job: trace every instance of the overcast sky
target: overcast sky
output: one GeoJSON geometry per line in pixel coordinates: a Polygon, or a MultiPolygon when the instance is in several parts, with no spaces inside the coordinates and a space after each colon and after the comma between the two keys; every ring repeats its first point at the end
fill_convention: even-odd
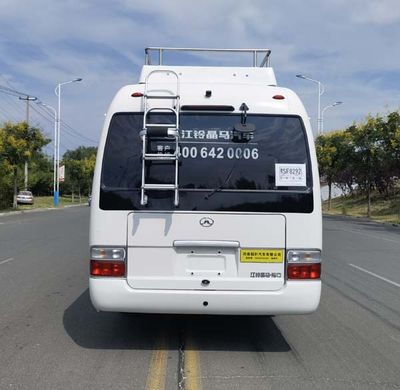
{"type": "MultiPolygon", "coordinates": [[[[301,96],[315,128],[317,105],[317,84],[294,77],[299,73],[321,81],[327,89],[322,97],[322,108],[338,100],[345,103],[325,111],[325,131],[344,128],[353,122],[362,120],[367,114],[383,113],[400,108],[400,0],[279,0],[248,0],[244,1],[222,0],[171,0],[165,1],[109,0],[0,0],[0,84],[37,97],[56,108],[57,102],[54,89],[57,84],[81,76],[84,81],[63,87],[62,118],[71,128],[64,129],[61,140],[62,152],[80,145],[95,145],[99,137],[107,107],[116,91],[124,85],[136,82],[144,57],[144,46],[155,46],[237,48],[268,48],[272,49],[271,60],[279,85],[291,88],[301,96]]],[[[25,104],[17,98],[0,93],[0,121],[25,119],[25,104]]],[[[41,126],[51,138],[53,130],[51,117],[33,104],[30,123],[41,126]]]]}

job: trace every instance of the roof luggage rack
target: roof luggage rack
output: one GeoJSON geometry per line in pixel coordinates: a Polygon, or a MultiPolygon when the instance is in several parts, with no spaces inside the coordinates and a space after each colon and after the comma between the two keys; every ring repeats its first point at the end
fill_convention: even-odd
{"type": "Polygon", "coordinates": [[[253,67],[269,67],[270,63],[269,58],[271,53],[271,49],[227,49],[205,48],[182,48],[160,47],[146,47],[145,50],[145,65],[152,65],[151,58],[151,52],[158,52],[158,64],[153,64],[156,65],[163,65],[164,56],[164,52],[170,51],[181,52],[190,52],[229,53],[249,53],[252,57],[253,67]],[[260,64],[258,58],[259,58],[259,54],[264,54],[260,64]]]}

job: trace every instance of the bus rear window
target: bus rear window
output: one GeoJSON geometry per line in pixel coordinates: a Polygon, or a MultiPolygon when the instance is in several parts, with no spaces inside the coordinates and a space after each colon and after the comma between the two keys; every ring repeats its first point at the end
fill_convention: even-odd
{"type": "MultiPolygon", "coordinates": [[[[180,155],[179,174],[180,204],[177,209],[190,210],[276,211],[311,212],[313,207],[312,196],[312,178],[310,161],[306,136],[301,119],[297,116],[247,115],[247,123],[252,125],[253,131],[245,134],[235,130],[242,119],[240,114],[185,113],[180,115],[180,155]]],[[[173,191],[149,191],[149,203],[144,207],[140,206],[140,194],[142,166],[142,142],[139,134],[143,126],[143,113],[117,113],[112,118],[105,147],[102,168],[100,206],[104,209],[173,209],[173,191]]],[[[170,184],[174,182],[174,162],[156,161],[148,161],[146,183],[170,184]]],[[[149,143],[149,153],[173,153],[175,146],[174,142],[157,137],[149,143]]],[[[151,123],[167,123],[173,118],[161,114],[151,117],[151,123]]]]}

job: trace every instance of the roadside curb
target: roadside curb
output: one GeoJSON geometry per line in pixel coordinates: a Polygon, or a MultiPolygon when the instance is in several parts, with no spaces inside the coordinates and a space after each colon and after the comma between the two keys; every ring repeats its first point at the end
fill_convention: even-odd
{"type": "Polygon", "coordinates": [[[51,207],[43,208],[39,208],[27,210],[13,211],[9,211],[1,213],[0,212],[0,217],[16,215],[31,213],[49,211],[59,211],[67,208],[78,207],[87,207],[87,204],[78,204],[74,205],[68,205],[58,208],[51,207]]]}
{"type": "Polygon", "coordinates": [[[395,223],[378,221],[369,219],[365,217],[360,217],[348,215],[344,215],[334,214],[323,213],[322,216],[325,217],[333,219],[344,220],[346,219],[349,220],[367,223],[373,224],[382,225],[394,228],[399,228],[400,226],[400,225],[395,223]]]}

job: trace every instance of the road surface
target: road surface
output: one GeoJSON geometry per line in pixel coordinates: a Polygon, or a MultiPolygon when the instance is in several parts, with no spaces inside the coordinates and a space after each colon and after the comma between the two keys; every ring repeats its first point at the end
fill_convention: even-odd
{"type": "Polygon", "coordinates": [[[88,292],[88,235],[89,207],[67,209],[0,217],[0,389],[119,389],[227,389],[400,389],[400,228],[341,218],[324,218],[323,292],[320,307],[315,314],[303,316],[249,317],[210,317],[97,313],[90,304],[88,292]]]}

